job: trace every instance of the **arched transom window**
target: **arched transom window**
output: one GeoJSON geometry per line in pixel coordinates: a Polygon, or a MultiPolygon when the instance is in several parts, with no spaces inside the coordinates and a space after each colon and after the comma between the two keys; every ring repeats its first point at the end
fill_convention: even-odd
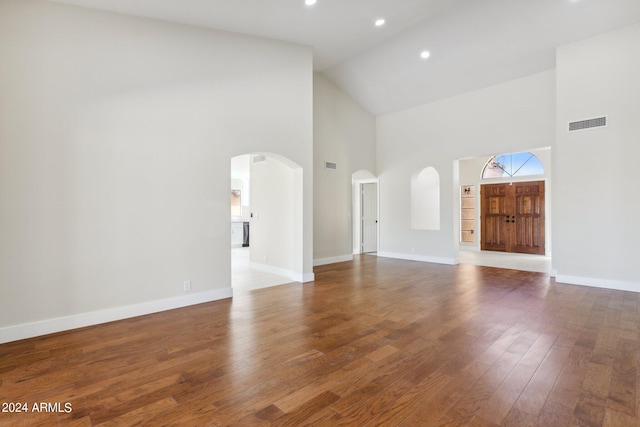
{"type": "Polygon", "coordinates": [[[521,152],[519,153],[511,153],[494,156],[488,160],[482,172],[482,179],[499,178],[506,178],[536,175],[540,175],[544,174],[544,168],[540,160],[533,154],[529,152],[521,152]]]}

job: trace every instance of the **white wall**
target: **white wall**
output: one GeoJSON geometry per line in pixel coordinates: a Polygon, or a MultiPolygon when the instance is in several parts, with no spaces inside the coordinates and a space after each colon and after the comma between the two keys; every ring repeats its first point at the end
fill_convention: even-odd
{"type": "Polygon", "coordinates": [[[250,260],[252,264],[258,264],[264,267],[272,267],[273,271],[289,276],[293,276],[295,267],[293,259],[295,235],[293,226],[295,212],[294,208],[295,194],[294,180],[295,176],[294,169],[273,157],[267,157],[265,162],[251,163],[251,178],[253,183],[251,187],[251,212],[253,216],[250,220],[251,228],[250,260]]]}
{"type": "Polygon", "coordinates": [[[552,70],[494,86],[377,118],[377,166],[380,182],[380,255],[447,263],[455,262],[458,236],[455,230],[458,219],[459,192],[457,159],[499,153],[523,151],[552,145],[555,138],[555,74],[552,70]],[[434,167],[440,175],[441,193],[441,228],[437,231],[411,230],[411,174],[429,166],[434,167]]]}
{"type": "Polygon", "coordinates": [[[316,265],[346,259],[351,259],[353,251],[352,240],[352,173],[364,168],[375,174],[375,118],[323,76],[317,73],[314,76],[314,258],[316,265]],[[325,161],[337,163],[337,170],[325,170],[325,161]]]}
{"type": "Polygon", "coordinates": [[[230,296],[229,205],[230,157],[250,152],[267,151],[285,155],[303,168],[304,199],[298,221],[302,237],[297,261],[307,278],[312,277],[312,118],[312,53],[306,47],[39,1],[5,0],[0,3],[0,220],[0,341],[133,315],[146,311],[230,296]],[[192,280],[192,291],[187,297],[182,288],[184,280],[192,280]]]}
{"type": "Polygon", "coordinates": [[[640,198],[636,197],[638,180],[638,161],[640,154],[638,123],[640,110],[640,23],[623,29],[559,48],[557,54],[557,144],[554,156],[554,267],[559,281],[640,291],[640,264],[638,260],[638,243],[640,236],[637,214],[640,210],[640,198]],[[568,122],[598,117],[608,115],[609,127],[568,133],[568,122]]]}

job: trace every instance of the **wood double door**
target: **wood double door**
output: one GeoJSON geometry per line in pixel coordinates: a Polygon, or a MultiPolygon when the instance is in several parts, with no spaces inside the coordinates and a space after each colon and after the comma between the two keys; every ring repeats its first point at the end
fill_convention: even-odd
{"type": "Polygon", "coordinates": [[[533,182],[519,182],[481,185],[481,249],[485,250],[545,255],[545,184],[543,180],[533,182]]]}

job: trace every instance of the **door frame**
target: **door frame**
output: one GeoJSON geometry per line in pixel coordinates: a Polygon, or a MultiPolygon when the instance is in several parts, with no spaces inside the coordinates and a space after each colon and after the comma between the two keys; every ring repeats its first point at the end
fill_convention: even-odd
{"type": "MultiPolygon", "coordinates": [[[[534,146],[508,150],[513,152],[520,151],[528,151],[534,154],[542,161],[545,171],[544,175],[534,175],[522,177],[481,179],[482,168],[486,161],[498,151],[508,151],[502,150],[481,154],[471,154],[455,157],[452,162],[453,185],[451,189],[453,210],[453,230],[451,237],[453,243],[455,262],[460,263],[460,252],[480,252],[480,240],[473,243],[460,242],[460,219],[461,213],[460,188],[464,185],[476,185],[476,215],[474,219],[477,227],[475,232],[480,235],[480,208],[479,189],[482,184],[487,183],[515,182],[520,181],[545,181],[545,205],[546,219],[545,223],[546,257],[552,258],[554,242],[553,223],[555,214],[553,210],[554,190],[554,181],[551,173],[553,160],[553,154],[550,146],[534,146]]],[[[523,256],[519,254],[506,254],[516,256],[523,256]]],[[[552,267],[551,272],[556,272],[552,267]]]]}
{"type": "Polygon", "coordinates": [[[378,187],[378,183],[360,183],[359,187],[360,191],[361,210],[360,219],[360,226],[361,234],[360,239],[359,246],[361,253],[372,253],[378,251],[378,239],[379,235],[378,230],[378,198],[379,192],[378,187]],[[375,185],[375,191],[372,193],[375,193],[376,200],[374,216],[375,216],[375,250],[364,251],[365,241],[365,231],[364,233],[365,225],[365,221],[364,212],[362,208],[365,204],[364,202],[365,196],[365,187],[371,185],[375,185]]]}
{"type": "MultiPolygon", "coordinates": [[[[254,233],[252,235],[253,240],[249,246],[249,267],[269,273],[287,277],[292,281],[304,283],[311,281],[304,272],[304,254],[303,187],[303,168],[287,157],[273,152],[248,152],[229,157],[230,168],[229,173],[229,185],[233,177],[232,159],[248,155],[249,168],[247,178],[250,182],[253,174],[251,170],[254,166],[254,157],[262,155],[267,161],[276,162],[285,167],[291,174],[293,185],[289,200],[293,208],[292,223],[279,230],[292,235],[291,247],[282,251],[285,257],[291,260],[291,266],[284,267],[267,263],[268,259],[260,260],[254,260],[256,245],[256,221],[260,221],[260,210],[256,210],[254,194],[256,186],[249,184],[250,216],[246,219],[254,233]]],[[[270,205],[262,210],[268,217],[276,213],[270,205]]],[[[262,246],[266,242],[258,235],[258,245],[262,246]]],[[[233,267],[231,273],[231,285],[233,288],[233,267]]],[[[229,206],[230,213],[230,198],[227,197],[229,206]]],[[[230,244],[229,250],[233,250],[230,244]]]]}
{"type": "Polygon", "coordinates": [[[377,243],[376,252],[379,252],[380,244],[380,191],[378,178],[362,178],[358,179],[354,178],[352,180],[352,246],[354,255],[362,254],[362,234],[361,230],[362,222],[361,218],[362,206],[361,194],[362,190],[362,184],[376,183],[376,191],[377,203],[376,208],[378,220],[376,229],[377,239],[377,243]]]}
{"type": "MultiPolygon", "coordinates": [[[[545,194],[544,211],[545,209],[545,222],[544,226],[545,240],[545,253],[541,256],[551,256],[551,191],[550,180],[548,177],[534,176],[528,176],[509,179],[500,179],[502,178],[481,180],[477,183],[476,204],[476,216],[475,220],[477,225],[478,235],[477,250],[482,251],[482,220],[481,216],[482,204],[482,200],[481,189],[483,185],[498,184],[503,184],[533,182],[544,182],[545,194]]],[[[486,251],[490,253],[495,251],[486,251]]],[[[503,252],[510,254],[512,252],[503,252]]]]}

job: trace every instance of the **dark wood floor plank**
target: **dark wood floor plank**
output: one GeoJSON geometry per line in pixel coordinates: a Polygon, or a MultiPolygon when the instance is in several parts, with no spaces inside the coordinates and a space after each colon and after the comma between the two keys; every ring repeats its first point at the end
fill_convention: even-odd
{"type": "Polygon", "coordinates": [[[446,375],[437,372],[425,379],[395,401],[393,405],[389,405],[372,421],[367,426],[386,426],[399,423],[415,411],[418,406],[423,402],[427,401],[441,390],[451,379],[446,375]]]}
{"type": "Polygon", "coordinates": [[[332,403],[339,399],[340,397],[330,392],[325,392],[306,402],[294,411],[286,414],[272,422],[271,425],[275,427],[278,426],[299,426],[306,420],[320,411],[330,407],[332,403]]]}
{"type": "Polygon", "coordinates": [[[406,426],[425,425],[431,425],[437,423],[467,392],[490,366],[484,366],[478,369],[476,365],[470,365],[468,368],[461,372],[444,386],[433,396],[425,396],[415,408],[415,409],[400,425],[406,426]]]}
{"type": "Polygon", "coordinates": [[[177,408],[176,402],[170,397],[167,397],[161,400],[149,403],[122,414],[118,414],[113,417],[107,416],[106,419],[99,418],[94,420],[93,415],[91,418],[93,426],[108,427],[115,427],[125,425],[139,425],[145,423],[157,413],[166,411],[169,408],[173,410],[177,408]]]}
{"type": "Polygon", "coordinates": [[[607,408],[605,414],[603,425],[607,426],[626,427],[633,427],[638,425],[637,419],[634,416],[607,408]]]}
{"type": "Polygon", "coordinates": [[[345,382],[352,380],[361,376],[368,372],[373,362],[365,358],[360,358],[325,377],[320,378],[316,378],[303,386],[289,391],[286,395],[281,398],[274,400],[274,404],[283,411],[290,412],[314,396],[327,391],[331,391],[339,395],[334,388],[345,382]]]}
{"type": "Polygon", "coordinates": [[[537,417],[541,411],[549,395],[566,360],[570,353],[570,350],[565,348],[557,348],[553,347],[549,352],[546,357],[517,400],[515,405],[522,413],[526,413],[537,417]]]}
{"type": "Polygon", "coordinates": [[[637,391],[636,386],[637,374],[636,376],[637,355],[638,343],[620,338],[617,346],[613,362],[610,389],[607,403],[607,407],[618,412],[625,413],[632,416],[636,416],[636,397],[637,391]]]}
{"type": "Polygon", "coordinates": [[[484,406],[504,379],[518,363],[522,356],[517,354],[505,351],[487,370],[472,387],[446,414],[452,420],[462,425],[466,425],[475,417],[482,406],[484,406]]]}
{"type": "Polygon", "coordinates": [[[538,424],[542,426],[551,427],[565,427],[571,425],[571,421],[573,416],[574,408],[569,408],[568,405],[564,405],[554,400],[548,400],[545,404],[538,418],[538,424]]]}
{"type": "Polygon", "coordinates": [[[640,370],[640,294],[556,283],[544,274],[466,265],[451,266],[388,259],[367,255],[348,262],[317,267],[315,283],[294,283],[248,292],[237,292],[233,300],[224,300],[0,345],[0,401],[72,403],[71,413],[0,413],[0,426],[128,426],[139,425],[206,426],[330,426],[343,425],[392,426],[638,426],[640,370]]]}
{"type": "Polygon", "coordinates": [[[478,412],[478,415],[493,423],[500,424],[507,415],[516,401],[539,367],[558,336],[552,335],[540,334],[518,363],[505,379],[498,387],[494,393],[483,405],[478,412]]]}
{"type": "Polygon", "coordinates": [[[590,352],[586,349],[578,345],[572,348],[568,357],[548,398],[547,403],[561,404],[568,409],[568,413],[572,413],[578,401],[583,384],[587,374],[590,352]]]}

